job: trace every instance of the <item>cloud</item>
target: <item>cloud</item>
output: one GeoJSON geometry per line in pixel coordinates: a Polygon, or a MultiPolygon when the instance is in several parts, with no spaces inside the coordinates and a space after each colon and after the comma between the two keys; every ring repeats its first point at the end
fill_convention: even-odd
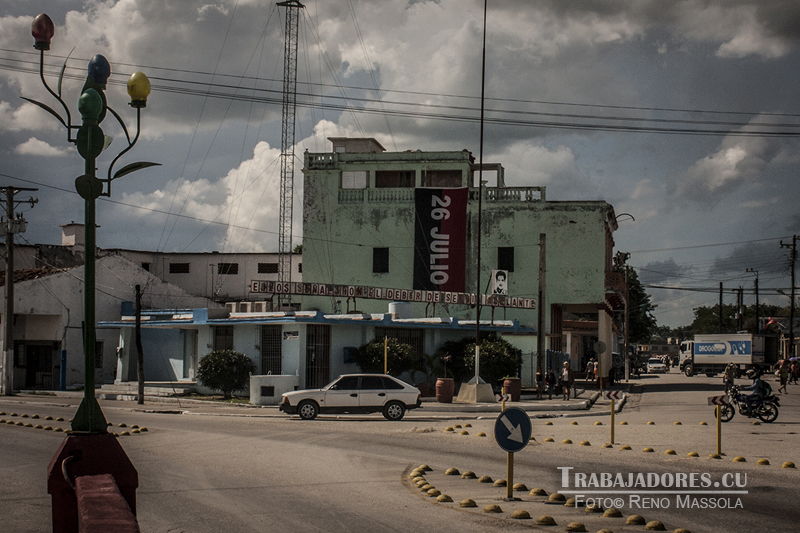
{"type": "MultiPolygon", "coordinates": [[[[672,179],[673,183],[673,195],[676,199],[713,205],[720,202],[727,194],[745,186],[758,188],[770,180],[773,173],[781,169],[794,158],[789,144],[784,140],[779,139],[738,136],[728,136],[720,144],[716,151],[696,161],[682,174],[672,179]]],[[[767,124],[775,119],[770,117],[756,117],[750,123],[767,124]]]]}
{"type": "Polygon", "coordinates": [[[656,284],[666,282],[676,282],[690,273],[693,269],[690,267],[678,265],[671,257],[669,260],[651,262],[642,267],[637,270],[640,280],[644,284],[656,284]]]}
{"type": "Polygon", "coordinates": [[[566,146],[561,146],[551,149],[528,142],[517,142],[502,152],[494,155],[493,160],[504,165],[505,186],[548,186],[548,198],[561,200],[578,199],[597,199],[600,195],[600,190],[590,177],[579,169],[572,149],[566,146]]]}
{"type": "Polygon", "coordinates": [[[716,53],[719,57],[730,58],[740,58],[752,55],[768,58],[776,58],[788,54],[797,37],[781,30],[786,26],[785,17],[791,13],[798,14],[797,6],[791,7],[788,2],[775,2],[782,5],[777,9],[768,7],[764,8],[762,3],[739,2],[738,5],[728,3],[691,0],[680,4],[680,9],[674,9],[679,19],[678,29],[686,38],[702,42],[720,43],[716,53]]]}
{"type": "Polygon", "coordinates": [[[54,147],[47,143],[32,137],[30,139],[15,147],[14,152],[20,155],[29,156],[54,157],[67,155],[69,152],[67,149],[54,147]]]}
{"type": "Polygon", "coordinates": [[[9,102],[0,101],[0,131],[14,132],[25,131],[54,131],[63,127],[51,116],[43,110],[36,106],[31,104],[25,103],[13,110],[9,102]]]}
{"type": "MultiPolygon", "coordinates": [[[[223,251],[235,252],[246,251],[276,251],[278,246],[281,167],[279,148],[274,148],[265,142],[258,142],[251,156],[219,178],[199,178],[192,181],[184,179],[170,181],[160,188],[151,192],[123,193],[121,202],[153,211],[183,215],[179,218],[166,216],[165,230],[158,248],[180,249],[191,244],[186,235],[171,237],[172,227],[179,223],[184,227],[187,223],[183,216],[213,222],[212,228],[225,230],[212,232],[217,246],[223,251]]],[[[301,154],[306,147],[320,147],[319,151],[330,151],[330,146],[325,137],[352,136],[353,132],[339,127],[330,121],[319,121],[312,135],[298,143],[294,153],[301,154]]],[[[296,161],[294,174],[293,229],[293,243],[301,243],[302,229],[302,182],[301,163],[296,161]]],[[[200,222],[193,225],[193,229],[185,233],[195,240],[209,223],[200,222]]],[[[141,209],[126,208],[128,216],[141,217],[141,209]]]]}

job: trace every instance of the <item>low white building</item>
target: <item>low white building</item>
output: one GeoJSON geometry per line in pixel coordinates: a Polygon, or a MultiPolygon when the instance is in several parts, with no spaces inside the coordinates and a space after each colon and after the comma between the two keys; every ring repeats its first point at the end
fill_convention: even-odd
{"type": "MultiPolygon", "coordinates": [[[[229,313],[225,310],[196,309],[177,312],[145,312],[142,322],[142,336],[145,382],[177,380],[189,354],[198,353],[202,356],[215,350],[233,349],[250,357],[259,376],[282,376],[271,381],[273,385],[281,382],[281,387],[304,388],[322,387],[340,374],[361,372],[352,355],[357,348],[375,339],[392,338],[410,345],[418,354],[433,354],[444,342],[474,336],[475,322],[448,318],[400,318],[392,314],[349,314],[327,315],[317,311],[254,313],[229,313]]],[[[133,316],[124,316],[118,321],[99,325],[120,330],[119,343],[118,383],[137,381],[133,316]]],[[[517,321],[495,321],[494,324],[482,323],[480,330],[499,334],[515,344],[535,334],[533,329],[520,326],[517,321]]],[[[281,390],[275,387],[262,403],[274,403],[279,399],[281,390]]],[[[418,382],[423,376],[418,373],[405,379],[418,382]]]]}
{"type": "MultiPolygon", "coordinates": [[[[14,349],[13,386],[14,390],[31,389],[60,389],[63,368],[66,388],[82,385],[84,381],[84,361],[82,336],[84,276],[83,266],[64,268],[44,267],[14,270],[14,349]]],[[[132,310],[130,302],[135,301],[135,285],[141,285],[143,306],[160,308],[191,307],[223,307],[208,299],[190,294],[181,288],[160,279],[129,260],[118,255],[107,255],[98,259],[96,265],[96,317],[108,321],[118,320],[122,315],[123,302],[132,310]]],[[[97,328],[96,363],[96,384],[114,382],[117,367],[117,347],[119,340],[119,329],[111,325],[97,328]]],[[[184,373],[187,379],[193,379],[195,358],[189,360],[184,373]]],[[[2,275],[3,285],[0,289],[0,299],[5,297],[5,279],[2,275]]],[[[0,320],[4,326],[7,319],[3,308],[0,320]]]]}

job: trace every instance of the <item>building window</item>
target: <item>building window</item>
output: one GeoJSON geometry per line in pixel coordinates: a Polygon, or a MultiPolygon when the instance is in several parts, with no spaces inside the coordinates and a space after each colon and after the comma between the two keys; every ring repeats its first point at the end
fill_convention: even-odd
{"type": "Polygon", "coordinates": [[[234,326],[214,326],[214,351],[225,350],[233,350],[234,343],[233,342],[233,336],[234,326]]]}
{"type": "Polygon", "coordinates": [[[220,275],[238,275],[238,263],[218,263],[217,268],[217,273],[220,275]]]}
{"type": "Polygon", "coordinates": [[[376,171],[375,175],[376,181],[376,188],[415,188],[415,171],[376,171]]]}
{"type": "Polygon", "coordinates": [[[514,247],[498,247],[498,251],[497,270],[505,270],[509,272],[514,272],[514,247]]]}
{"type": "Polygon", "coordinates": [[[422,187],[441,188],[454,188],[462,186],[462,174],[461,170],[424,170],[422,173],[422,187]]]}
{"type": "Polygon", "coordinates": [[[303,272],[302,267],[302,263],[298,263],[298,273],[302,273],[303,272]]]}
{"type": "Polygon", "coordinates": [[[341,189],[363,189],[367,187],[367,179],[368,175],[367,171],[343,171],[341,177],[341,189]]]}
{"type": "Polygon", "coordinates": [[[141,265],[142,269],[149,272],[150,270],[150,263],[148,262],[142,262],[141,265]]]}
{"type": "Polygon", "coordinates": [[[258,274],[278,274],[278,263],[258,263],[258,274]]]}
{"type": "Polygon", "coordinates": [[[389,248],[373,248],[373,273],[389,273],[389,248]]]}
{"type": "Polygon", "coordinates": [[[190,263],[169,263],[169,274],[186,274],[190,273],[190,263]]]}

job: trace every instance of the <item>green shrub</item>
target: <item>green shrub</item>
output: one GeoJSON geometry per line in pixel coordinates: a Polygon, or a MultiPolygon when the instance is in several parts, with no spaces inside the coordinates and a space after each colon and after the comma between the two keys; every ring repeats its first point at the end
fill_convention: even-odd
{"type": "MultiPolygon", "coordinates": [[[[507,376],[517,376],[521,365],[522,357],[522,351],[494,334],[489,334],[480,340],[480,375],[486,381],[493,384],[507,376]]],[[[448,365],[448,372],[452,370],[454,378],[459,381],[467,381],[474,376],[474,361],[475,345],[474,338],[466,337],[458,341],[447,341],[437,352],[437,356],[451,355],[451,361],[448,365]]]]}
{"type": "MultiPolygon", "coordinates": [[[[393,339],[388,339],[387,354],[389,374],[397,377],[406,372],[415,371],[420,368],[421,356],[415,353],[411,346],[393,339]]],[[[355,361],[363,373],[384,373],[384,341],[377,339],[358,348],[354,355],[355,361]]]]}
{"type": "Polygon", "coordinates": [[[255,366],[250,358],[243,354],[232,350],[218,350],[205,355],[200,361],[197,376],[200,381],[209,388],[221,391],[225,399],[230,399],[233,391],[243,390],[247,387],[250,374],[255,371],[255,366]]]}

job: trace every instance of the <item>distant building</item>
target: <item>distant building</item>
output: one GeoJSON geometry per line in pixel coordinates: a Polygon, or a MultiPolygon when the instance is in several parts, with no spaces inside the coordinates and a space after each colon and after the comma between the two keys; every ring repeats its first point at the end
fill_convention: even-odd
{"type": "MultiPolygon", "coordinates": [[[[428,152],[422,151],[388,152],[374,139],[332,138],[333,150],[328,153],[305,153],[303,221],[304,282],[310,283],[404,289],[432,292],[489,294],[492,270],[508,271],[507,287],[509,299],[539,299],[540,234],[545,235],[546,286],[543,305],[548,349],[568,351],[577,368],[582,366],[587,350],[575,354],[565,342],[563,313],[589,317],[597,321],[597,340],[602,341],[604,369],[610,368],[613,312],[623,306],[625,289],[623,275],[612,272],[613,232],[618,228],[613,207],[604,201],[547,201],[544,187],[506,187],[503,167],[499,164],[483,164],[483,187],[480,278],[481,288],[477,289],[478,217],[478,165],[469,151],[428,152]]],[[[303,296],[303,308],[333,313],[356,309],[368,313],[385,312],[388,301],[360,296],[303,296]]],[[[433,301],[410,294],[415,317],[449,316],[475,319],[475,306],[457,299],[433,301]]],[[[536,327],[537,310],[521,305],[508,307],[484,307],[480,320],[513,319],[526,326],[536,327]]],[[[535,338],[516,339],[526,353],[536,346],[535,338]]]]}

